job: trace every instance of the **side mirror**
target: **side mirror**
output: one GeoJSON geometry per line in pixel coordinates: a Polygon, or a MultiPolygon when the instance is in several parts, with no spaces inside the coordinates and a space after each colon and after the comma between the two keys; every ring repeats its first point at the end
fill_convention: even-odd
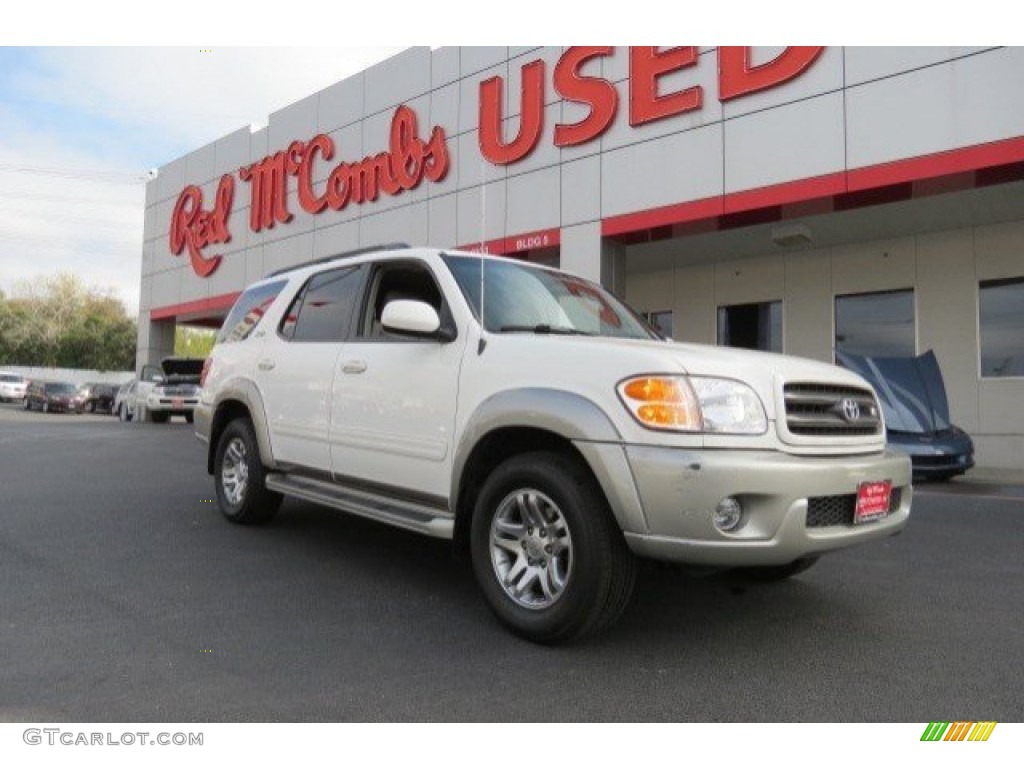
{"type": "Polygon", "coordinates": [[[399,299],[388,302],[384,308],[381,318],[381,324],[385,330],[397,333],[423,337],[431,337],[442,338],[440,318],[436,310],[430,305],[420,301],[399,299]]]}

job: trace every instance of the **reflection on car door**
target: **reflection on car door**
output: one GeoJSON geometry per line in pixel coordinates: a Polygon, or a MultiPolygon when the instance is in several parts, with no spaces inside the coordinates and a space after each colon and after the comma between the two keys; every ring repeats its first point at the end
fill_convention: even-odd
{"type": "Polygon", "coordinates": [[[450,343],[393,335],[383,330],[379,321],[386,302],[397,299],[410,299],[430,302],[444,318],[446,310],[441,292],[428,266],[420,261],[408,261],[379,263],[370,274],[359,320],[337,364],[331,419],[331,456],[334,473],[338,479],[355,479],[385,486],[397,486],[436,498],[446,497],[450,478],[458,379],[465,337],[450,343]]]}

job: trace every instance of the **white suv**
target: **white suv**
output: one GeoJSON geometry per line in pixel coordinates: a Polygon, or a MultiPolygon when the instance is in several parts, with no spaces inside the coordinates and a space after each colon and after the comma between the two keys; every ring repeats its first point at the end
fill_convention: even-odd
{"type": "Polygon", "coordinates": [[[758,579],[784,578],[806,569],[823,553],[896,534],[907,524],[911,503],[910,460],[886,449],[884,425],[873,390],[861,377],[837,367],[799,358],[665,341],[604,288],[577,277],[522,262],[435,249],[386,247],[359,251],[274,274],[247,289],[231,310],[206,367],[195,419],[197,436],[208,444],[208,465],[222,512],[235,523],[262,523],[274,515],[285,494],[455,542],[457,550],[468,553],[484,597],[497,617],[519,635],[541,642],[568,641],[608,625],[623,611],[634,585],[635,555],[701,566],[741,568],[758,579]]]}
{"type": "Polygon", "coordinates": [[[133,411],[136,420],[143,422],[167,423],[172,416],[183,416],[189,424],[193,422],[193,411],[198,401],[200,376],[204,365],[203,359],[167,357],[163,359],[159,367],[149,364],[143,366],[140,377],[135,387],[133,411]]]}
{"type": "Polygon", "coordinates": [[[28,380],[18,374],[11,373],[0,371],[0,402],[9,401],[23,401],[25,398],[28,384],[28,380]]]}

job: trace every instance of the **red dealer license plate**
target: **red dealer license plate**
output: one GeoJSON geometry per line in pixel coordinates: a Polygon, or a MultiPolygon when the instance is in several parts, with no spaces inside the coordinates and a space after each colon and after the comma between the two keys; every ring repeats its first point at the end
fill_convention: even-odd
{"type": "Polygon", "coordinates": [[[868,482],[861,483],[858,487],[854,518],[854,524],[864,523],[884,517],[888,514],[889,510],[892,485],[891,480],[868,482]]]}
{"type": "Polygon", "coordinates": [[[184,406],[184,398],[173,398],[172,401],[172,407],[180,408],[184,406]]]}

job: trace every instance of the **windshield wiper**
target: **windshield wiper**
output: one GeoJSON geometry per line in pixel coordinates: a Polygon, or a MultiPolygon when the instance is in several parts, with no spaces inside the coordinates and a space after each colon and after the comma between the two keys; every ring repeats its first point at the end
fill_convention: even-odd
{"type": "Polygon", "coordinates": [[[531,332],[537,334],[572,335],[593,336],[595,334],[570,327],[562,326],[554,326],[547,324],[538,324],[536,325],[508,325],[500,327],[499,332],[503,333],[508,332],[531,332]]]}

